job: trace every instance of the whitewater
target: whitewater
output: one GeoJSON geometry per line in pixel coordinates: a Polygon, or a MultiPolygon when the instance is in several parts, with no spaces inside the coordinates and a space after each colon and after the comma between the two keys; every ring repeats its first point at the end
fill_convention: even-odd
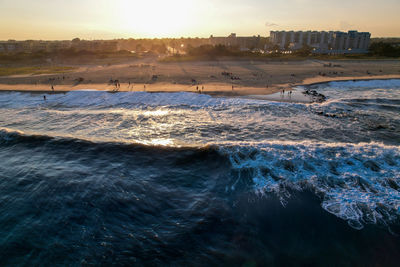
{"type": "MultiPolygon", "coordinates": [[[[1,262],[8,264],[53,264],[82,265],[118,263],[144,265],[190,265],[292,264],[302,254],[301,263],[326,264],[326,259],[342,265],[341,257],[346,254],[352,262],[370,262],[373,248],[387,246],[386,262],[389,266],[399,248],[398,230],[400,211],[400,80],[377,80],[373,81],[345,81],[314,85],[309,88],[326,96],[326,101],[319,103],[276,102],[249,98],[212,97],[208,95],[189,93],[106,92],[89,90],[47,94],[20,92],[0,92],[0,234],[1,262]],[[347,244],[347,249],[358,252],[349,256],[334,242],[347,244]],[[362,244],[366,240],[373,241],[370,248],[362,244]],[[324,240],[337,240],[326,245],[324,240]]],[[[298,87],[296,92],[300,93],[307,88],[298,87]]]]}

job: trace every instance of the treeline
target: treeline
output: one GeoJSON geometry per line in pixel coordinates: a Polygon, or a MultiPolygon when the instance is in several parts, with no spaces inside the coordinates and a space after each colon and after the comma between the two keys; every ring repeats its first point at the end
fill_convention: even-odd
{"type": "Polygon", "coordinates": [[[203,45],[196,47],[189,45],[186,49],[186,53],[190,56],[208,56],[212,57],[223,56],[238,56],[244,54],[244,52],[242,52],[236,47],[229,47],[222,45],[203,45]]]}
{"type": "MultiPolygon", "coordinates": [[[[286,54],[281,51],[278,46],[270,50],[274,52],[266,54],[261,53],[261,51],[242,51],[237,47],[229,47],[222,45],[203,45],[196,47],[188,46],[186,50],[187,55],[196,57],[203,56],[215,57],[226,56],[250,56],[277,57],[281,56],[290,57],[305,57],[314,56],[312,47],[307,46],[303,46],[301,49],[293,51],[291,54],[286,54]]],[[[366,57],[376,56],[381,57],[400,57],[400,44],[392,43],[380,42],[376,42],[371,44],[369,48],[369,53],[363,56],[366,57]]],[[[346,57],[353,57],[357,56],[359,57],[364,55],[347,54],[341,56],[346,57]]],[[[319,57],[324,56],[330,56],[328,55],[314,55],[319,57]]]]}
{"type": "Polygon", "coordinates": [[[30,64],[34,63],[37,64],[41,64],[56,61],[75,60],[88,62],[88,61],[97,59],[118,58],[136,57],[138,56],[126,50],[114,51],[98,51],[80,50],[73,48],[58,50],[50,52],[42,50],[30,53],[23,52],[13,53],[0,53],[0,64],[21,64],[25,63],[30,64]]]}
{"type": "MultiPolygon", "coordinates": [[[[215,57],[232,56],[250,56],[255,57],[259,56],[266,57],[274,57],[283,55],[282,51],[278,50],[280,48],[272,49],[274,52],[266,54],[259,49],[247,50],[242,50],[238,47],[233,46],[217,45],[203,45],[196,47],[188,46],[186,50],[187,55],[196,57],[203,56],[215,57]]],[[[312,48],[305,45],[302,49],[294,51],[291,55],[298,56],[309,56],[312,52],[312,48]]]]}
{"type": "Polygon", "coordinates": [[[375,42],[377,43],[372,43],[369,48],[369,54],[373,56],[392,57],[400,57],[400,44],[384,42],[375,42]]]}
{"type": "Polygon", "coordinates": [[[18,58],[19,56],[24,57],[30,57],[34,58],[36,57],[51,56],[56,55],[77,56],[88,55],[109,54],[130,54],[130,52],[125,50],[113,51],[90,50],[71,48],[67,48],[69,49],[61,49],[53,51],[47,51],[43,50],[32,52],[27,52],[5,53],[0,53],[0,58],[8,58],[6,57],[18,58]]]}
{"type": "Polygon", "coordinates": [[[206,44],[209,42],[208,38],[165,38],[161,39],[117,39],[118,45],[120,49],[138,52],[151,52],[159,54],[163,54],[167,52],[168,47],[176,50],[180,50],[184,47],[192,46],[192,47],[206,44]]]}

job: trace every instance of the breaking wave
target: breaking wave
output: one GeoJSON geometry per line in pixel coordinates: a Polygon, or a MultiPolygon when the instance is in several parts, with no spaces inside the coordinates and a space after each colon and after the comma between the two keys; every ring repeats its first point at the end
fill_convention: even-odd
{"type": "MultiPolygon", "coordinates": [[[[345,143],[318,143],[306,141],[300,142],[281,141],[263,142],[236,142],[210,143],[204,146],[186,147],[150,146],[134,143],[108,142],[96,142],[72,138],[33,135],[2,129],[0,133],[0,145],[5,146],[23,145],[28,146],[48,146],[55,150],[64,149],[88,151],[110,151],[109,157],[122,156],[130,151],[138,151],[149,155],[170,153],[177,156],[184,151],[192,153],[191,159],[195,160],[198,154],[219,154],[219,161],[230,163],[229,173],[231,178],[226,185],[226,191],[232,191],[245,188],[253,190],[258,194],[274,193],[280,198],[283,205],[289,200],[290,196],[288,189],[301,190],[310,189],[321,198],[323,208],[327,211],[348,222],[351,227],[362,230],[363,224],[380,224],[387,225],[397,220],[400,213],[400,147],[374,143],[349,144],[345,143]]],[[[175,160],[172,156],[170,160],[172,166],[175,160]]]]}
{"type": "Polygon", "coordinates": [[[48,94],[45,101],[41,93],[1,92],[0,100],[0,262],[5,265],[111,265],[117,262],[122,265],[240,265],[281,266],[300,265],[396,265],[399,245],[400,203],[400,88],[398,80],[379,81],[337,82],[314,86],[312,90],[327,97],[323,103],[291,103],[239,98],[218,98],[192,93],[157,93],[135,92],[115,93],[88,91],[48,94]]]}

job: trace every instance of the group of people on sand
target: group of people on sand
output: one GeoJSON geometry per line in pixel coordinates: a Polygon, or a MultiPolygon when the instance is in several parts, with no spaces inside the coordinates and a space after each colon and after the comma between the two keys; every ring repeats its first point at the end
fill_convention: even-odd
{"type": "Polygon", "coordinates": [[[114,80],[111,78],[109,82],[109,84],[113,84],[115,87],[114,91],[115,90],[119,90],[120,88],[120,84],[119,80],[114,80]]]}
{"type": "MultiPolygon", "coordinates": [[[[112,91],[117,91],[121,88],[121,84],[120,84],[119,80],[114,80],[111,78],[109,82],[109,84],[113,84],[115,87],[116,88],[112,91]]],[[[133,83],[130,81],[128,81],[128,84],[127,88],[130,89],[131,92],[134,86],[134,83],[133,83]]],[[[143,85],[143,90],[146,91],[146,84],[143,85]]]]}
{"type": "MultiPolygon", "coordinates": [[[[281,96],[284,96],[285,94],[285,89],[282,89],[280,92],[281,96]]],[[[290,96],[292,95],[292,90],[290,90],[286,93],[290,96]]]]}
{"type": "Polygon", "coordinates": [[[128,81],[128,87],[126,88],[130,89],[131,92],[134,86],[134,83],[131,83],[131,81],[128,81]]]}
{"type": "Polygon", "coordinates": [[[196,91],[200,93],[201,94],[204,90],[204,86],[201,86],[201,89],[197,84],[196,89],[196,91]]]}
{"type": "Polygon", "coordinates": [[[233,73],[224,71],[220,73],[222,74],[220,75],[225,76],[231,79],[232,80],[241,80],[240,77],[236,76],[233,75],[233,73]]]}

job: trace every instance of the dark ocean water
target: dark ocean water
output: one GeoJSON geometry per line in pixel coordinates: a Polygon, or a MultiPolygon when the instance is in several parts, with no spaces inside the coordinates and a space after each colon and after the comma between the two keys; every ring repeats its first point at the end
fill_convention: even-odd
{"type": "Polygon", "coordinates": [[[400,80],[383,81],[335,82],[313,88],[327,97],[327,102],[310,104],[274,102],[237,98],[220,98],[188,93],[115,93],[84,91],[48,95],[45,102],[41,94],[0,92],[0,266],[111,265],[160,266],[311,266],[397,266],[400,253],[400,80]]]}

